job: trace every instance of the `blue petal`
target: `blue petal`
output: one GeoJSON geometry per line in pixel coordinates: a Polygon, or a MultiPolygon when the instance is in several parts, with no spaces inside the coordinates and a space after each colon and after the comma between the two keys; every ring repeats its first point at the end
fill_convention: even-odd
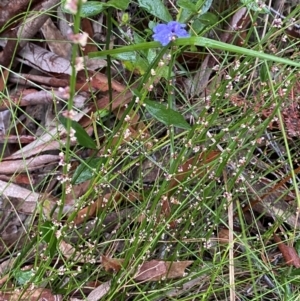
{"type": "Polygon", "coordinates": [[[167,25],[169,29],[173,32],[175,32],[179,30],[181,30],[181,28],[185,28],[187,26],[184,24],[182,24],[176,21],[170,21],[167,25]]]}
{"type": "Polygon", "coordinates": [[[160,31],[169,30],[167,25],[165,24],[160,24],[156,25],[153,29],[154,34],[155,33],[159,33],[160,31]]]}
{"type": "Polygon", "coordinates": [[[184,29],[180,29],[176,31],[176,33],[177,37],[189,37],[190,36],[188,32],[184,29]]]}
{"type": "Polygon", "coordinates": [[[158,33],[153,35],[154,42],[155,41],[161,42],[162,46],[166,46],[171,40],[172,36],[172,33],[165,31],[158,33]]]}
{"type": "Polygon", "coordinates": [[[184,24],[182,24],[176,21],[171,21],[167,23],[169,24],[160,24],[156,25],[153,29],[154,34],[152,36],[154,40],[159,42],[164,46],[168,44],[172,39],[172,38],[176,36],[179,37],[187,37],[189,36],[188,32],[184,29],[187,26],[184,24]]]}

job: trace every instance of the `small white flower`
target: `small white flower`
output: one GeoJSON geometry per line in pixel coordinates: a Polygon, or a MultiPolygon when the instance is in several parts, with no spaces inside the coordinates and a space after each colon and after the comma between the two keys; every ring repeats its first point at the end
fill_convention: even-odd
{"type": "Polygon", "coordinates": [[[82,46],[83,47],[85,47],[87,43],[89,35],[85,32],[81,33],[75,34],[72,34],[72,33],[68,35],[69,39],[75,43],[76,44],[78,44],[82,46]]]}
{"type": "Polygon", "coordinates": [[[59,96],[64,99],[66,100],[70,98],[70,87],[68,86],[64,87],[66,88],[60,87],[58,88],[59,96]]]}
{"type": "Polygon", "coordinates": [[[84,58],[82,57],[76,57],[75,62],[75,68],[77,72],[84,69],[84,58]]]}
{"type": "Polygon", "coordinates": [[[130,137],[131,136],[131,132],[130,129],[127,128],[124,133],[124,138],[126,139],[130,137]]]}
{"type": "Polygon", "coordinates": [[[65,9],[70,12],[70,13],[75,15],[77,13],[78,9],[78,1],[76,0],[66,0],[66,2],[64,6],[65,9]]]}
{"type": "Polygon", "coordinates": [[[70,130],[70,139],[72,142],[76,142],[76,139],[75,135],[76,131],[72,128],[70,130]]]}
{"type": "Polygon", "coordinates": [[[158,66],[162,67],[162,65],[163,67],[165,63],[164,62],[164,61],[161,60],[158,64],[158,66]]]}
{"type": "Polygon", "coordinates": [[[217,71],[218,71],[220,66],[218,64],[216,65],[212,68],[212,70],[217,71]]]}
{"type": "Polygon", "coordinates": [[[66,118],[70,118],[68,119],[74,120],[75,115],[76,115],[75,111],[71,109],[70,111],[66,111],[62,112],[62,115],[66,118]]]}
{"type": "Polygon", "coordinates": [[[273,27],[277,28],[281,28],[283,23],[281,19],[282,18],[275,18],[273,22],[273,27]]]}

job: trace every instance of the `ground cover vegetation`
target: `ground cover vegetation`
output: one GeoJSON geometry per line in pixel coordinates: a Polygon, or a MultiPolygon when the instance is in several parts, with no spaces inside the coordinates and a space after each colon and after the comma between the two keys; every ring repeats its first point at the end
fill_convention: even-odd
{"type": "Polygon", "coordinates": [[[233,300],[299,300],[300,239],[299,146],[300,126],[299,99],[300,95],[299,72],[300,7],[298,1],[272,0],[266,2],[251,0],[122,0],[94,1],[72,0],[14,0],[0,2],[0,289],[0,300],[233,300]]]}

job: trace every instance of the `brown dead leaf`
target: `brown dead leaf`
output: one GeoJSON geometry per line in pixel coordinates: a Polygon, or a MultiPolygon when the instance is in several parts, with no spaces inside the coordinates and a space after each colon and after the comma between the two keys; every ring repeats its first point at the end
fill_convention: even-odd
{"type": "Polygon", "coordinates": [[[42,155],[38,157],[21,160],[7,161],[0,162],[0,172],[3,174],[11,174],[29,171],[31,170],[35,170],[49,164],[57,164],[55,163],[59,161],[59,156],[53,155],[42,155]]]}
{"type": "Polygon", "coordinates": [[[24,147],[19,151],[13,154],[8,157],[4,158],[4,160],[13,160],[22,158],[22,154],[23,155],[23,159],[24,158],[30,157],[34,155],[39,154],[42,152],[50,150],[56,150],[60,148],[60,143],[63,143],[63,141],[57,141],[45,142],[44,144],[40,145],[39,146],[40,140],[33,141],[37,143],[36,147],[31,149],[26,146],[24,147]]]}
{"type": "Polygon", "coordinates": [[[28,135],[6,135],[1,135],[0,133],[0,143],[19,143],[26,144],[30,143],[36,139],[36,137],[28,135]]]}
{"type": "Polygon", "coordinates": [[[118,272],[121,268],[124,261],[124,259],[120,259],[108,257],[103,255],[102,258],[102,264],[105,270],[105,271],[110,272],[118,272]]]}
{"type": "Polygon", "coordinates": [[[217,238],[219,243],[226,244],[230,243],[229,242],[229,230],[225,228],[223,228],[218,231],[218,236],[217,238]]]}
{"type": "Polygon", "coordinates": [[[232,16],[229,24],[226,30],[221,36],[221,41],[229,43],[233,42],[238,45],[242,46],[243,44],[243,40],[241,35],[239,33],[238,38],[239,39],[233,40],[236,36],[236,32],[238,31],[242,33],[247,33],[247,28],[250,24],[251,20],[249,16],[248,11],[245,7],[241,7],[243,8],[238,9],[232,16]]]}
{"type": "Polygon", "coordinates": [[[59,244],[59,248],[61,252],[67,259],[71,259],[77,262],[81,262],[83,263],[88,261],[89,259],[87,255],[85,254],[81,254],[75,250],[75,248],[71,245],[62,240],[59,244]]]}
{"type": "Polygon", "coordinates": [[[71,75],[72,71],[71,65],[69,60],[43,48],[37,45],[32,43],[28,43],[19,53],[22,59],[17,59],[24,63],[36,69],[41,71],[60,74],[61,73],[71,75]]]}
{"type": "MultiPolygon", "coordinates": [[[[103,196],[98,197],[98,199],[92,203],[92,204],[80,210],[74,220],[75,225],[77,225],[83,222],[88,219],[92,218],[98,214],[99,210],[104,210],[104,209],[107,205],[109,200],[113,201],[114,202],[120,202],[124,197],[125,196],[121,193],[118,192],[113,194],[112,193],[108,193],[103,196]]],[[[133,202],[137,200],[141,199],[142,196],[137,193],[131,192],[126,195],[126,200],[129,200],[133,202]]]]}
{"type": "Polygon", "coordinates": [[[44,36],[47,41],[47,44],[52,52],[57,55],[66,59],[70,59],[71,55],[71,51],[72,47],[71,43],[66,40],[66,39],[55,25],[51,18],[49,18],[44,24],[41,29],[42,32],[44,36]]]}
{"type": "Polygon", "coordinates": [[[292,37],[298,39],[300,39],[300,30],[299,26],[298,28],[294,26],[295,27],[288,27],[286,30],[287,34],[292,37]]]}
{"type": "Polygon", "coordinates": [[[162,279],[167,272],[167,267],[165,262],[163,261],[155,260],[151,260],[151,261],[143,263],[140,268],[138,272],[133,278],[137,281],[158,281],[162,279]]]}
{"type": "Polygon", "coordinates": [[[8,176],[4,175],[0,175],[0,180],[10,182],[17,184],[30,184],[32,185],[36,183],[35,179],[31,176],[28,174],[18,174],[14,175],[10,175],[8,176]]]}
{"type": "Polygon", "coordinates": [[[92,106],[90,109],[90,110],[95,111],[101,109],[109,109],[111,104],[111,106],[112,110],[114,110],[127,104],[132,100],[132,93],[129,91],[128,91],[124,93],[116,93],[116,92],[112,94],[112,98],[113,102],[111,103],[109,101],[109,97],[106,95],[97,100],[97,102],[96,106],[92,106]]]}
{"type": "Polygon", "coordinates": [[[101,284],[101,285],[96,288],[88,295],[87,300],[90,301],[97,301],[101,299],[101,298],[107,294],[111,286],[111,281],[108,281],[101,284]]]}
{"type": "MultiPolygon", "coordinates": [[[[169,197],[165,196],[162,200],[161,209],[161,215],[165,218],[163,219],[168,219],[171,213],[171,206],[169,197]]],[[[170,220],[169,225],[171,229],[175,229],[177,226],[177,222],[175,221],[171,221],[170,220]]]]}
{"type": "Polygon", "coordinates": [[[159,281],[163,279],[170,279],[182,277],[185,273],[186,268],[194,262],[192,261],[171,262],[167,261],[152,260],[142,264],[138,272],[133,278],[137,281],[159,281]]]}
{"type": "Polygon", "coordinates": [[[193,263],[193,261],[178,261],[176,262],[166,262],[167,268],[166,280],[167,279],[171,279],[183,277],[185,273],[185,269],[193,263]]]}
{"type": "Polygon", "coordinates": [[[2,195],[8,198],[15,198],[20,200],[20,202],[17,206],[18,211],[20,211],[24,213],[31,214],[33,213],[40,197],[40,194],[14,184],[6,182],[0,180],[0,187],[1,195],[2,195]]]}
{"type": "MultiPolygon", "coordinates": [[[[25,146],[21,149],[10,156],[5,158],[6,160],[21,159],[23,160],[36,154],[39,154],[44,151],[52,149],[61,149],[61,143],[64,143],[66,135],[66,130],[63,125],[59,125],[59,126],[52,129],[46,132],[41,136],[37,139],[31,143],[25,146]],[[60,139],[57,138],[60,137],[60,139]]],[[[73,119],[74,121],[78,121],[86,114],[88,109],[82,109],[80,112],[76,113],[73,119]]],[[[71,145],[73,145],[77,142],[71,142],[71,145]]]]}
{"type": "Polygon", "coordinates": [[[283,243],[279,236],[277,236],[274,232],[273,237],[277,245],[282,254],[285,261],[287,265],[297,267],[295,268],[300,268],[300,258],[297,253],[294,247],[289,246],[283,243]]]}
{"type": "Polygon", "coordinates": [[[93,58],[89,58],[88,56],[84,56],[83,58],[84,62],[83,61],[84,67],[85,69],[94,71],[104,67],[107,66],[107,61],[103,59],[93,58]]]}
{"type": "MultiPolygon", "coordinates": [[[[169,191],[167,196],[163,198],[162,203],[162,208],[161,212],[163,216],[167,218],[170,216],[171,212],[170,196],[174,193],[177,185],[182,183],[185,179],[193,173],[193,178],[202,176],[204,172],[207,173],[207,168],[203,170],[202,166],[212,161],[219,156],[220,152],[218,151],[212,151],[208,152],[204,152],[197,155],[187,160],[180,168],[182,171],[179,173],[177,173],[174,179],[172,179],[169,185],[169,191]],[[197,168],[193,168],[195,165],[197,168]]],[[[169,226],[173,229],[177,227],[176,221],[171,221],[169,226]]]]}
{"type": "Polygon", "coordinates": [[[5,87],[6,87],[6,83],[9,73],[9,71],[7,69],[3,70],[2,68],[0,75],[0,91],[4,91],[5,87]]]}
{"type": "MultiPolygon", "coordinates": [[[[272,180],[265,178],[261,177],[260,181],[253,182],[250,188],[247,192],[248,196],[253,196],[250,204],[242,208],[244,212],[252,208],[257,212],[261,213],[273,218],[277,217],[284,221],[292,227],[300,228],[300,222],[294,207],[290,205],[287,201],[294,200],[295,197],[292,191],[290,191],[285,185],[292,176],[292,173],[289,174],[283,178],[272,187],[272,180]]],[[[243,175],[248,179],[250,179],[250,173],[245,169],[243,175]]],[[[297,167],[293,172],[297,175],[300,171],[300,167],[297,167]]],[[[282,176],[281,174],[278,176],[282,176]]]]}
{"type": "MultiPolygon", "coordinates": [[[[6,100],[1,100],[0,107],[0,111],[6,110],[10,108],[14,105],[18,107],[21,106],[27,106],[41,104],[51,104],[59,101],[64,98],[64,93],[57,90],[47,91],[46,90],[38,91],[34,89],[28,89],[19,91],[10,96],[10,98],[6,100]]],[[[76,107],[81,108],[84,104],[88,97],[78,94],[74,96],[74,103],[76,107]]],[[[46,78],[42,76],[32,75],[27,76],[33,76],[33,81],[37,81],[35,77],[46,78]]],[[[51,84],[47,81],[42,83],[45,84],[51,84]]],[[[60,87],[63,86],[62,82],[60,87]]],[[[50,79],[47,76],[46,79],[50,79]]]]}
{"type": "MultiPolygon", "coordinates": [[[[70,78],[69,71],[70,73],[69,67],[67,67],[67,63],[65,59],[60,57],[59,60],[56,55],[55,60],[56,64],[52,63],[52,67],[48,67],[48,72],[53,73],[53,76],[46,76],[27,74],[20,74],[16,76],[12,76],[10,80],[15,79],[14,82],[19,83],[26,84],[26,80],[30,80],[40,84],[44,84],[53,87],[65,87],[69,86],[70,78]],[[55,68],[62,73],[55,73],[55,68]],[[20,75],[22,78],[21,80],[20,75]]],[[[100,91],[104,92],[108,90],[108,81],[107,76],[101,73],[91,70],[80,70],[77,74],[77,79],[75,87],[76,91],[82,91],[86,92],[95,91],[100,91]]],[[[118,92],[123,92],[126,88],[125,86],[114,80],[112,80],[112,89],[118,92]]],[[[46,70],[45,62],[40,68],[40,70],[42,66],[46,70]]],[[[48,54],[50,58],[55,54],[48,54]]],[[[91,62],[87,61],[87,65],[91,62]]]]}
{"type": "MultiPolygon", "coordinates": [[[[107,76],[99,72],[89,70],[88,73],[90,80],[90,85],[94,88],[100,91],[107,91],[108,89],[108,80],[107,76]]],[[[111,81],[112,89],[115,91],[120,92],[120,93],[125,91],[126,89],[126,87],[115,80],[113,80],[111,81]]],[[[86,82],[86,71],[84,70],[78,72],[78,76],[83,75],[83,76],[86,82]]]]}
{"type": "Polygon", "coordinates": [[[202,152],[187,160],[180,168],[182,172],[176,174],[175,178],[170,182],[168,195],[170,196],[173,192],[174,194],[174,189],[177,185],[182,183],[185,179],[193,173],[193,179],[195,176],[200,177],[204,174],[209,170],[209,167],[208,167],[204,169],[202,167],[216,159],[220,154],[220,151],[210,151],[208,152],[202,152]],[[193,168],[195,165],[196,169],[193,168]]]}
{"type": "MultiPolygon", "coordinates": [[[[146,262],[145,262],[140,266],[138,271],[133,278],[137,281],[159,281],[165,279],[171,279],[183,277],[185,273],[185,269],[193,263],[193,261],[180,261],[176,262],[157,260],[151,260],[146,262]]],[[[107,272],[116,272],[120,270],[124,261],[123,259],[119,259],[102,256],[102,264],[107,272]]]]}
{"type": "MultiPolygon", "coordinates": [[[[7,274],[1,278],[0,279],[0,286],[1,286],[8,282],[9,280],[9,275],[7,274]]],[[[1,272],[1,268],[0,270],[1,272]]],[[[1,295],[0,297],[1,299],[1,295]]]]}
{"type": "Polygon", "coordinates": [[[74,220],[74,224],[77,225],[83,223],[84,221],[93,217],[98,213],[101,208],[104,209],[107,203],[107,200],[109,200],[112,198],[111,193],[107,193],[109,194],[106,194],[102,197],[100,197],[94,202],[90,205],[86,207],[85,207],[79,211],[74,220]]]}
{"type": "Polygon", "coordinates": [[[92,21],[86,18],[84,18],[82,19],[81,20],[82,31],[87,33],[88,35],[89,36],[87,45],[84,47],[83,51],[84,55],[90,54],[88,53],[90,52],[96,52],[98,49],[94,42],[89,38],[94,36],[94,31],[91,22],[92,21]]]}
{"type": "Polygon", "coordinates": [[[54,295],[51,291],[51,290],[43,288],[35,288],[37,289],[29,290],[29,289],[25,292],[14,290],[10,292],[0,292],[0,301],[40,301],[44,300],[51,301],[59,301],[63,300],[63,299],[62,295],[54,295]]]}
{"type": "MultiPolygon", "coordinates": [[[[143,135],[147,137],[149,137],[150,136],[147,129],[146,124],[145,126],[144,122],[140,121],[140,117],[138,113],[133,111],[129,111],[127,114],[129,118],[127,122],[134,130],[139,131],[143,131],[143,135]]],[[[120,120],[124,114],[126,110],[126,107],[124,106],[113,110],[114,115],[120,120]]]]}
{"type": "Polygon", "coordinates": [[[22,12],[27,10],[28,8],[28,4],[31,2],[32,4],[38,1],[39,0],[30,1],[30,0],[9,1],[8,1],[2,0],[0,4],[0,28],[3,28],[6,23],[7,22],[11,19],[18,15],[22,12]]]}
{"type": "Polygon", "coordinates": [[[74,205],[75,199],[77,199],[83,195],[88,189],[90,185],[90,180],[83,182],[79,184],[73,185],[72,188],[72,193],[67,195],[66,197],[65,204],[69,205],[70,206],[74,205]]]}
{"type": "MultiPolygon", "coordinates": [[[[9,142],[11,136],[6,134],[10,133],[9,132],[9,128],[11,125],[11,113],[9,110],[5,110],[5,111],[0,112],[0,143],[2,144],[6,144],[4,143],[9,142]]],[[[6,152],[2,155],[4,156],[8,153],[10,152],[8,151],[4,151],[6,152]]],[[[2,151],[3,146],[0,146],[1,153],[2,151]]],[[[17,142],[18,140],[14,141],[17,142]]],[[[14,137],[16,137],[15,135],[14,137]]]]}
{"type": "Polygon", "coordinates": [[[105,95],[98,99],[96,105],[94,103],[89,106],[87,114],[83,116],[80,123],[83,128],[86,128],[91,125],[92,122],[90,116],[87,116],[97,111],[103,109],[110,109],[110,106],[113,111],[120,107],[121,107],[129,103],[132,99],[132,93],[129,91],[124,90],[126,91],[125,93],[121,93],[113,92],[112,95],[112,102],[111,104],[108,95],[105,95]]]}

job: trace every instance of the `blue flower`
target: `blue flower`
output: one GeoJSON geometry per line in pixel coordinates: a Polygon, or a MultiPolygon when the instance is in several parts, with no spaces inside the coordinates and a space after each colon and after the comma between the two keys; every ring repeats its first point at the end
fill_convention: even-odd
{"type": "Polygon", "coordinates": [[[182,37],[188,37],[190,36],[186,30],[184,28],[187,26],[184,24],[182,24],[176,21],[170,21],[169,23],[165,24],[159,24],[153,28],[153,33],[154,31],[153,37],[154,41],[158,41],[163,45],[161,46],[166,46],[170,41],[177,37],[181,38],[182,37]]]}

